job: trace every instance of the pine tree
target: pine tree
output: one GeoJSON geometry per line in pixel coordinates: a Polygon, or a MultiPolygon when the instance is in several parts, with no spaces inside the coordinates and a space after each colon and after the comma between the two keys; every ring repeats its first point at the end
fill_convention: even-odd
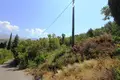
{"type": "Polygon", "coordinates": [[[12,32],[9,39],[9,41],[7,47],[8,50],[12,49],[11,48],[11,44],[12,36],[12,32]]]}

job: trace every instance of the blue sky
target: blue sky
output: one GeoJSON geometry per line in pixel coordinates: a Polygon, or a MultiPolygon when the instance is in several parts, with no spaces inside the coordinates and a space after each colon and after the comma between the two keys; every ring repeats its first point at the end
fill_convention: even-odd
{"type": "MultiPolygon", "coordinates": [[[[19,34],[19,36],[23,37],[36,38],[46,36],[47,34],[51,34],[54,33],[58,36],[64,33],[68,36],[71,35],[71,31],[72,11],[72,5],[68,7],[68,8],[56,22],[43,34],[41,34],[54,20],[63,10],[72,0],[1,0],[0,3],[0,34],[8,34],[11,32],[14,34],[19,34]]],[[[75,34],[77,34],[85,32],[90,28],[95,29],[95,28],[99,28],[104,25],[107,21],[103,21],[103,15],[99,14],[102,12],[100,12],[101,8],[107,4],[107,0],[75,0],[75,34]]]]}

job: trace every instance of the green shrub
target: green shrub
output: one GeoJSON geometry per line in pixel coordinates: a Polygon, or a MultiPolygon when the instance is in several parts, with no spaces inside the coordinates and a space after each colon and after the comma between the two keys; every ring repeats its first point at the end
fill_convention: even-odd
{"type": "Polygon", "coordinates": [[[113,41],[116,42],[120,42],[120,37],[118,36],[113,36],[113,41]]]}
{"type": "Polygon", "coordinates": [[[118,59],[119,61],[120,59],[120,48],[117,48],[114,53],[114,57],[118,59]]]}
{"type": "Polygon", "coordinates": [[[79,59],[80,56],[77,56],[77,55],[70,52],[71,49],[68,47],[64,45],[62,45],[61,48],[57,49],[56,50],[49,53],[48,52],[48,57],[47,55],[45,63],[41,64],[40,63],[40,67],[43,71],[43,69],[53,71],[54,72],[58,69],[62,69],[62,67],[68,65],[68,64],[72,64],[80,61],[80,57],[79,59]]]}
{"type": "Polygon", "coordinates": [[[118,67],[114,69],[114,80],[120,80],[120,67],[118,67]]]}
{"type": "Polygon", "coordinates": [[[49,50],[54,50],[60,48],[60,40],[54,35],[56,34],[51,34],[53,35],[49,34],[48,36],[49,42],[49,50]]]}
{"type": "Polygon", "coordinates": [[[11,51],[4,49],[0,49],[0,64],[2,64],[6,61],[13,58],[13,56],[11,52],[11,51]]]}
{"type": "Polygon", "coordinates": [[[37,65],[42,64],[44,61],[45,63],[45,55],[40,55],[36,57],[35,60],[34,60],[37,65]]]}
{"type": "Polygon", "coordinates": [[[117,48],[115,51],[114,55],[117,56],[118,55],[119,57],[120,53],[120,48],[117,48]]]}
{"type": "Polygon", "coordinates": [[[33,68],[37,67],[37,64],[33,61],[29,60],[28,63],[28,68],[33,68]]]}
{"type": "Polygon", "coordinates": [[[19,58],[19,62],[18,65],[19,69],[23,69],[27,68],[28,64],[28,54],[26,53],[19,53],[18,60],[19,58]]]}

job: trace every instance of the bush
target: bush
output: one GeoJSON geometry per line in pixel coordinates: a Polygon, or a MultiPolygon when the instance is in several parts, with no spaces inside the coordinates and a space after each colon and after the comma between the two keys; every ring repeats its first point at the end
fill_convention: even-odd
{"type": "Polygon", "coordinates": [[[27,53],[19,53],[18,60],[19,60],[17,66],[18,64],[19,69],[23,69],[27,68],[28,64],[28,57],[27,53]]]}
{"type": "Polygon", "coordinates": [[[113,41],[117,43],[119,43],[120,41],[120,37],[118,36],[113,36],[113,41]]]}
{"type": "Polygon", "coordinates": [[[28,63],[28,68],[33,68],[37,67],[37,64],[33,61],[29,60],[28,63]]]}
{"type": "Polygon", "coordinates": [[[19,63],[18,67],[20,68],[18,69],[24,69],[28,67],[29,68],[34,68],[38,66],[38,65],[43,63],[44,61],[45,63],[45,59],[44,55],[40,54],[42,55],[39,55],[32,60],[28,58],[28,54],[26,53],[19,53],[19,57],[18,57],[20,62],[19,63]]]}
{"type": "Polygon", "coordinates": [[[46,59],[45,55],[41,54],[42,55],[37,56],[34,61],[36,61],[34,62],[38,65],[41,64],[45,62],[45,57],[46,59]]]}
{"type": "Polygon", "coordinates": [[[11,51],[4,49],[0,49],[0,64],[2,64],[6,61],[13,58],[13,56],[11,52],[11,51]]]}
{"type": "Polygon", "coordinates": [[[120,48],[117,48],[114,53],[114,57],[120,60],[120,48]]]}
{"type": "Polygon", "coordinates": [[[93,58],[104,57],[108,56],[112,57],[115,50],[115,45],[113,44],[111,35],[107,34],[103,34],[105,35],[97,36],[99,37],[89,38],[85,41],[79,44],[76,44],[73,48],[73,52],[76,53],[80,53],[82,58],[89,59],[93,58]]]}
{"type": "Polygon", "coordinates": [[[115,55],[120,55],[120,48],[117,48],[115,51],[115,55]]]}
{"type": "Polygon", "coordinates": [[[114,80],[120,80],[120,67],[116,67],[118,68],[114,68],[114,73],[113,71],[114,75],[114,80]]]}
{"type": "Polygon", "coordinates": [[[52,38],[50,39],[49,40],[49,45],[50,51],[51,49],[54,50],[60,48],[60,43],[58,38],[52,38]]]}
{"type": "Polygon", "coordinates": [[[71,53],[71,49],[68,47],[64,45],[62,45],[61,48],[56,50],[46,54],[48,54],[47,58],[46,56],[46,61],[42,64],[40,64],[39,68],[43,70],[47,70],[50,71],[48,70],[55,72],[56,72],[57,69],[62,69],[62,67],[68,65],[69,64],[73,64],[80,61],[80,56],[78,56],[75,54],[71,53]]]}

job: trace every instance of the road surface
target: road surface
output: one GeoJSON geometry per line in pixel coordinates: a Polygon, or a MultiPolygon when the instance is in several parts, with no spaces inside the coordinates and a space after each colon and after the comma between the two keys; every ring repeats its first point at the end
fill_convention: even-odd
{"type": "Polygon", "coordinates": [[[25,72],[21,70],[17,70],[16,68],[11,68],[8,66],[6,65],[8,64],[3,64],[5,65],[0,65],[0,80],[32,80],[32,76],[28,75],[25,75],[25,72]]]}

